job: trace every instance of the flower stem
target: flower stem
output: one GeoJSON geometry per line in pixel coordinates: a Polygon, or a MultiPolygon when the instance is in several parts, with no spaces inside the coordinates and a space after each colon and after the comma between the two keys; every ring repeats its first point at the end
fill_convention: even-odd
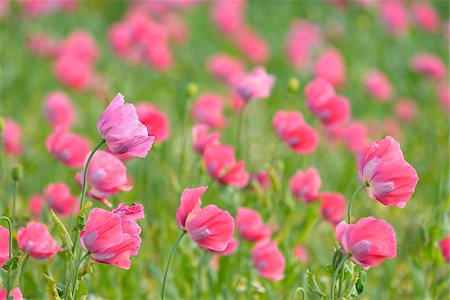
{"type": "Polygon", "coordinates": [[[238,125],[236,139],[236,156],[239,157],[241,148],[241,136],[244,111],[246,106],[246,104],[244,104],[239,113],[238,120],[238,125]]]}
{"type": "Polygon", "coordinates": [[[91,252],[86,252],[85,255],[78,259],[77,263],[74,266],[74,268],[71,273],[66,285],[66,293],[64,299],[68,299],[69,293],[71,294],[71,299],[75,299],[76,293],[76,286],[79,269],[84,260],[89,257],[90,253],[91,252]],[[68,289],[72,280],[73,280],[73,282],[70,290],[68,289]]]}
{"type": "Polygon", "coordinates": [[[306,298],[306,294],[304,288],[300,287],[298,287],[294,292],[291,298],[291,300],[295,300],[297,297],[297,296],[299,293],[300,292],[302,296],[301,300],[305,300],[306,298]]]}
{"type": "MultiPolygon", "coordinates": [[[[4,216],[2,216],[1,218],[0,216],[0,221],[5,221],[8,223],[9,235],[9,257],[8,255],[9,261],[12,257],[12,253],[13,237],[13,226],[11,221],[8,217],[4,216]]],[[[6,298],[7,300],[10,295],[11,287],[11,274],[10,270],[8,270],[7,283],[7,288],[6,298]]]]}
{"type": "Polygon", "coordinates": [[[167,276],[168,272],[170,266],[176,249],[178,245],[186,233],[186,231],[183,231],[178,237],[176,241],[171,250],[168,261],[166,266],[164,275],[163,280],[161,296],[161,299],[164,300],[165,291],[166,281],[167,276]]]}
{"type": "Polygon", "coordinates": [[[333,277],[331,284],[331,287],[330,300],[334,300],[335,296],[335,288],[337,276],[339,273],[342,268],[343,270],[343,267],[346,262],[348,258],[349,257],[346,257],[341,260],[341,261],[334,272],[333,277]]]}
{"type": "Polygon", "coordinates": [[[352,203],[353,201],[356,197],[358,193],[364,189],[367,185],[365,184],[363,185],[362,185],[355,191],[350,199],[350,201],[348,207],[347,216],[348,224],[352,223],[351,222],[351,213],[352,203]]]}
{"type": "Polygon", "coordinates": [[[13,192],[12,210],[11,211],[11,220],[14,225],[15,222],[15,216],[16,200],[18,192],[18,185],[19,185],[18,181],[14,181],[13,192]]]}

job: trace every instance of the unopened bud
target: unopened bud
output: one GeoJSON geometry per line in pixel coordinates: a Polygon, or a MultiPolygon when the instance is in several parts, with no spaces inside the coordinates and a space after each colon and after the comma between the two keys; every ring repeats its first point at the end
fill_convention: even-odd
{"type": "Polygon", "coordinates": [[[12,170],[12,179],[16,182],[18,182],[22,180],[23,176],[23,167],[20,165],[16,165],[12,170]]]}
{"type": "Polygon", "coordinates": [[[359,278],[357,282],[356,283],[356,289],[358,293],[358,294],[362,294],[362,293],[364,290],[366,282],[367,276],[365,271],[363,269],[359,274],[359,278]]]}
{"type": "Polygon", "coordinates": [[[344,254],[341,249],[339,249],[335,251],[333,257],[333,269],[336,270],[339,265],[341,261],[344,257],[344,254]]]}
{"type": "Polygon", "coordinates": [[[5,128],[5,121],[3,117],[0,117],[0,133],[2,133],[4,128],[5,128]]]}
{"type": "Polygon", "coordinates": [[[186,87],[186,95],[190,98],[195,96],[198,92],[198,85],[194,83],[188,83],[186,87]]]}
{"type": "Polygon", "coordinates": [[[300,83],[298,79],[294,77],[288,80],[288,88],[289,92],[294,93],[298,92],[298,91],[300,87],[300,83]]]}

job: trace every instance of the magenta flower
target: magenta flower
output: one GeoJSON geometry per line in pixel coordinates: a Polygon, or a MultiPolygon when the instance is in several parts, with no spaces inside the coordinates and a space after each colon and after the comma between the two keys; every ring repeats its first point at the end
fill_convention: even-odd
{"type": "Polygon", "coordinates": [[[424,52],[423,53],[419,53],[413,56],[411,62],[411,66],[414,71],[421,73],[433,79],[438,81],[446,78],[447,74],[447,69],[445,63],[437,56],[433,54],[424,52]]]}
{"type": "Polygon", "coordinates": [[[67,86],[76,90],[83,91],[87,89],[92,86],[94,78],[94,71],[90,63],[75,55],[68,54],[59,56],[55,62],[54,61],[53,71],[58,80],[63,84],[67,86]]]}
{"type": "Polygon", "coordinates": [[[208,71],[218,79],[222,81],[232,87],[236,85],[241,79],[244,75],[244,67],[242,63],[238,60],[232,57],[225,54],[216,54],[208,59],[207,66],[208,71]]]}
{"type": "Polygon", "coordinates": [[[12,120],[7,118],[5,121],[5,126],[3,129],[3,145],[6,153],[11,155],[18,156],[22,155],[23,149],[21,142],[21,130],[20,125],[16,122],[12,120]]]}
{"type": "Polygon", "coordinates": [[[239,244],[239,240],[233,237],[230,241],[226,247],[223,251],[216,251],[210,250],[210,252],[216,255],[221,256],[228,256],[233,254],[237,251],[239,244]]]}
{"type": "MultiPolygon", "coordinates": [[[[102,202],[111,207],[111,205],[106,199],[115,194],[120,191],[128,191],[132,188],[128,181],[125,165],[115,156],[107,152],[99,150],[94,155],[89,165],[87,175],[87,184],[88,188],[87,195],[102,202]]],[[[83,183],[82,183],[84,169],[76,174],[76,179],[81,188],[83,183]]]]}
{"type": "Polygon", "coordinates": [[[241,52],[254,64],[265,64],[270,56],[270,50],[267,43],[261,35],[252,28],[247,25],[243,25],[233,36],[233,40],[241,52]]]}
{"type": "Polygon", "coordinates": [[[28,254],[33,258],[38,260],[47,259],[53,257],[57,253],[63,251],[64,249],[60,247],[56,247],[56,243],[49,233],[47,228],[44,224],[33,221],[30,221],[26,226],[19,229],[17,233],[17,240],[20,250],[28,254]]]}
{"type": "Polygon", "coordinates": [[[292,195],[296,198],[306,203],[312,202],[318,199],[319,191],[322,182],[320,176],[318,172],[315,168],[310,168],[303,172],[302,170],[298,170],[295,174],[290,180],[289,184],[292,195]]]}
{"type": "Polygon", "coordinates": [[[371,70],[366,74],[365,81],[365,87],[368,93],[377,101],[384,102],[388,101],[392,98],[393,94],[392,88],[390,83],[388,79],[385,74],[378,70],[371,70]]]}
{"type": "Polygon", "coordinates": [[[169,120],[166,114],[153,105],[146,103],[141,103],[136,106],[136,112],[140,121],[146,126],[148,133],[150,137],[154,136],[155,142],[161,143],[167,140],[169,136],[170,132],[170,125],[169,120]]]}
{"type": "Polygon", "coordinates": [[[222,97],[214,93],[207,92],[199,96],[195,102],[192,109],[192,115],[196,123],[208,125],[210,127],[218,128],[222,128],[227,124],[226,120],[223,115],[224,106],[222,97]]]}
{"type": "Polygon", "coordinates": [[[404,121],[412,121],[417,118],[417,117],[419,113],[419,109],[417,104],[415,101],[408,99],[400,99],[395,105],[395,113],[398,118],[404,121]]]}
{"type": "Polygon", "coordinates": [[[335,96],[335,90],[333,86],[324,78],[318,77],[307,84],[305,88],[305,95],[308,108],[312,111],[318,111],[320,107],[321,107],[333,96],[335,96]]]}
{"type": "Polygon", "coordinates": [[[236,226],[237,230],[243,239],[253,242],[257,242],[270,240],[271,236],[271,230],[269,226],[263,223],[262,219],[259,213],[255,210],[241,207],[238,210],[236,218],[236,226]]]}
{"type": "Polygon", "coordinates": [[[335,224],[339,223],[344,216],[347,210],[347,206],[344,198],[341,194],[333,192],[326,192],[324,193],[320,193],[318,197],[321,201],[321,213],[323,218],[330,223],[335,224]]]}
{"type": "Polygon", "coordinates": [[[244,101],[247,102],[254,99],[264,99],[269,97],[273,86],[275,82],[275,77],[267,73],[263,67],[257,67],[252,71],[244,76],[238,84],[236,88],[237,93],[241,96],[244,101]]]}
{"type": "Polygon", "coordinates": [[[257,244],[252,250],[252,257],[253,263],[256,269],[258,274],[263,277],[272,281],[278,281],[284,278],[285,263],[285,259],[283,255],[278,248],[277,244],[274,241],[257,244]]]}
{"type": "Polygon", "coordinates": [[[202,203],[200,197],[205,193],[208,188],[206,185],[202,187],[196,188],[191,189],[187,188],[183,190],[180,201],[180,204],[177,210],[176,216],[177,224],[181,230],[185,230],[186,222],[187,218],[191,213],[194,215],[199,211],[202,203]]]}
{"type": "MultiPolygon", "coordinates": [[[[13,288],[15,289],[11,290],[10,297],[12,296],[12,300],[22,300],[23,298],[21,291],[19,288],[13,288]]],[[[0,299],[2,300],[6,300],[7,290],[1,290],[0,288],[0,299]]]]}
{"type": "Polygon", "coordinates": [[[424,31],[433,33],[439,31],[440,27],[441,21],[437,12],[430,3],[423,2],[419,2],[412,5],[412,9],[414,18],[417,23],[424,31]]]}
{"type": "Polygon", "coordinates": [[[308,252],[305,247],[301,246],[303,245],[299,245],[295,247],[294,252],[295,257],[297,260],[298,261],[303,264],[307,264],[309,260],[309,256],[308,252]]]}
{"type": "Polygon", "coordinates": [[[379,201],[383,204],[389,206],[396,206],[403,208],[413,194],[418,181],[418,177],[415,169],[410,164],[405,161],[399,143],[393,138],[388,135],[385,139],[375,142],[359,156],[358,163],[358,173],[361,184],[367,185],[366,190],[371,198],[379,201]]]}
{"type": "Polygon", "coordinates": [[[9,230],[7,229],[2,226],[0,226],[0,239],[2,242],[0,246],[0,268],[2,267],[3,263],[4,263],[9,260],[9,254],[10,256],[9,249],[9,230]]]}
{"type": "Polygon", "coordinates": [[[48,203],[50,208],[58,214],[62,216],[71,216],[72,212],[76,214],[79,209],[77,203],[77,196],[71,195],[69,187],[64,183],[56,183],[47,185],[45,189],[43,194],[45,199],[48,203]]]}
{"type": "Polygon", "coordinates": [[[141,229],[135,221],[144,218],[144,209],[142,205],[138,204],[127,206],[121,204],[110,212],[99,208],[94,208],[90,213],[88,217],[85,229],[80,234],[80,238],[81,246],[87,251],[89,251],[92,259],[98,262],[106,264],[114,265],[120,268],[128,270],[131,266],[131,262],[130,257],[137,255],[140,248],[141,240],[140,235],[141,229]]]}
{"type": "Polygon", "coordinates": [[[348,224],[344,222],[339,223],[335,229],[336,237],[340,244],[344,253],[350,257],[350,260],[359,265],[365,269],[379,265],[386,258],[396,258],[396,237],[393,228],[386,221],[369,217],[360,219],[356,224],[348,224]]]}
{"type": "Polygon", "coordinates": [[[340,52],[335,49],[329,48],[324,51],[321,55],[316,62],[315,67],[315,72],[316,76],[325,78],[328,81],[335,87],[343,85],[345,81],[345,64],[342,56],[340,52]]]}
{"type": "Polygon", "coordinates": [[[30,213],[32,214],[35,219],[38,219],[40,214],[42,211],[44,203],[44,200],[42,196],[38,195],[35,195],[31,196],[28,202],[28,205],[30,213]]]}
{"type": "Polygon", "coordinates": [[[45,98],[44,107],[44,113],[46,118],[52,127],[55,131],[64,130],[68,130],[71,128],[75,118],[75,111],[73,106],[70,100],[67,95],[60,91],[56,91],[48,94],[45,98]]]}
{"type": "Polygon", "coordinates": [[[221,134],[219,133],[208,133],[209,129],[208,125],[199,124],[195,125],[192,129],[193,143],[193,147],[194,151],[201,155],[204,153],[205,149],[209,147],[210,146],[218,146],[220,143],[221,134]]]}
{"type": "Polygon", "coordinates": [[[119,154],[123,154],[125,153],[137,157],[146,157],[147,153],[150,149],[154,140],[154,136],[148,136],[148,132],[146,127],[138,118],[135,107],[131,104],[125,104],[123,95],[119,93],[112,101],[100,117],[97,123],[97,128],[99,132],[112,152],[119,154]]]}
{"type": "Polygon", "coordinates": [[[223,145],[219,145],[217,146],[210,146],[204,151],[203,156],[207,172],[212,177],[220,183],[240,188],[245,187],[249,180],[250,175],[245,170],[245,161],[236,162],[234,154],[234,150],[231,146],[223,145]]]}
{"type": "Polygon", "coordinates": [[[379,6],[381,19],[385,26],[388,31],[392,34],[397,36],[405,33],[408,29],[408,18],[407,11],[405,5],[402,1],[381,1],[379,6]]]}
{"type": "Polygon", "coordinates": [[[439,247],[441,251],[442,255],[447,263],[450,263],[450,235],[439,241],[439,247]]]}
{"type": "Polygon", "coordinates": [[[71,168],[79,168],[83,167],[86,156],[88,155],[91,149],[88,141],[84,138],[76,134],[59,131],[52,134],[46,140],[46,147],[50,154],[59,161],[65,165],[71,168]]]}
{"type": "Polygon", "coordinates": [[[288,112],[284,111],[277,111],[272,121],[272,124],[278,137],[283,141],[295,152],[299,154],[307,154],[311,153],[316,149],[318,142],[318,136],[315,130],[310,126],[304,123],[303,116],[297,111],[288,112]]]}
{"type": "Polygon", "coordinates": [[[312,54],[316,47],[321,43],[322,39],[322,34],[319,27],[314,24],[307,21],[299,19],[295,19],[291,24],[286,47],[287,56],[289,60],[294,66],[300,70],[306,70],[310,68],[310,64],[312,59],[312,54]]]}

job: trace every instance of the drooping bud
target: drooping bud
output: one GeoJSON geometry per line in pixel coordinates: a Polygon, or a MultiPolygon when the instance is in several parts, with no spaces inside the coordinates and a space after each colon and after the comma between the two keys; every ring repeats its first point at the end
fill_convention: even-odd
{"type": "Polygon", "coordinates": [[[12,179],[16,182],[20,182],[22,180],[23,176],[23,167],[20,165],[16,165],[12,170],[12,179]]]}
{"type": "Polygon", "coordinates": [[[297,93],[300,87],[300,82],[297,78],[293,77],[288,80],[288,91],[292,93],[297,93]]]}

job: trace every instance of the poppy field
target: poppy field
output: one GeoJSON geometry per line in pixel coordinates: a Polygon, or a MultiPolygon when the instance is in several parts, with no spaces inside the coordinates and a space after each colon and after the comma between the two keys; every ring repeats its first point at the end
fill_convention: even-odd
{"type": "Polygon", "coordinates": [[[328,299],[450,299],[450,209],[449,122],[450,104],[449,61],[450,26],[448,1],[366,0],[209,0],[0,0],[0,300],[41,299],[328,299]]]}

